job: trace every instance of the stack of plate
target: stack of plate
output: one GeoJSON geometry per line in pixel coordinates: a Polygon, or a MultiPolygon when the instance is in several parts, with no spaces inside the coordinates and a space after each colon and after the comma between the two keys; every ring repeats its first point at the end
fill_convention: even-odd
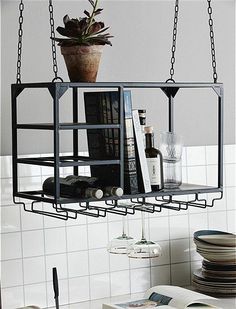
{"type": "Polygon", "coordinates": [[[202,269],[197,270],[194,274],[193,279],[193,283],[197,289],[206,293],[215,294],[225,296],[229,296],[236,295],[236,235],[224,232],[218,231],[206,230],[202,230],[194,233],[194,241],[196,245],[197,251],[204,259],[202,263],[202,269]]]}

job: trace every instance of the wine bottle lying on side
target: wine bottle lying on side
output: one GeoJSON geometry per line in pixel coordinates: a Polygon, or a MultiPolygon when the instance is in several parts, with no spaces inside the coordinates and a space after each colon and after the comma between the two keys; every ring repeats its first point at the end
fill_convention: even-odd
{"type": "MultiPolygon", "coordinates": [[[[59,178],[60,188],[60,196],[65,197],[92,198],[101,199],[105,193],[105,196],[115,196],[119,197],[123,195],[123,189],[118,187],[102,187],[99,181],[96,177],[80,176],[71,175],[64,178],[59,178]]],[[[43,191],[47,194],[54,195],[54,177],[49,177],[44,181],[43,186],[43,191]]]]}

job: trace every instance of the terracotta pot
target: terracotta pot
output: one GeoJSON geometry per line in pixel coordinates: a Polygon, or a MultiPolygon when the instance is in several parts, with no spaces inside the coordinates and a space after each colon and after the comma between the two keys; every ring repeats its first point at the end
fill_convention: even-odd
{"type": "Polygon", "coordinates": [[[91,46],[81,46],[61,47],[61,52],[64,57],[68,72],[69,77],[71,82],[95,82],[96,80],[98,69],[103,48],[103,45],[93,45],[91,46]]]}

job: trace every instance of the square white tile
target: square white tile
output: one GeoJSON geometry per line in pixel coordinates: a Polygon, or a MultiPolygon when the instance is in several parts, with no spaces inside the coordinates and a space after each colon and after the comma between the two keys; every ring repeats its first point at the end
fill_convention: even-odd
{"type": "Polygon", "coordinates": [[[170,242],[171,246],[171,263],[175,263],[186,262],[190,260],[190,252],[189,243],[189,239],[188,238],[186,239],[171,240],[170,242]]]}
{"type": "Polygon", "coordinates": [[[106,247],[108,242],[108,235],[107,224],[100,223],[96,224],[92,224],[88,225],[88,243],[89,249],[92,249],[106,247]]]}
{"type": "MultiPolygon", "coordinates": [[[[36,165],[19,164],[18,167],[18,176],[21,177],[30,177],[41,176],[41,167],[36,165]]],[[[33,156],[26,156],[29,157],[35,157],[35,155],[31,155],[33,156]]]]}
{"type": "Polygon", "coordinates": [[[26,257],[30,257],[43,255],[45,254],[44,245],[44,235],[43,230],[38,230],[34,231],[28,231],[22,232],[23,246],[23,256],[26,257]]]}
{"type": "Polygon", "coordinates": [[[159,217],[152,218],[152,216],[149,220],[150,232],[150,240],[159,242],[157,241],[169,240],[169,222],[168,217],[164,217],[158,218],[159,217]]]}
{"type": "Polygon", "coordinates": [[[81,277],[69,279],[69,303],[73,303],[85,301],[88,301],[90,297],[89,288],[89,277],[87,276],[83,277],[81,277]]]}
{"type": "MultiPolygon", "coordinates": [[[[44,219],[42,215],[37,215],[33,213],[27,212],[21,207],[21,219],[22,229],[23,231],[32,230],[36,230],[43,229],[43,219],[44,219]]],[[[40,209],[40,207],[38,204],[37,209],[40,209]]],[[[41,204],[41,208],[42,210],[42,206],[41,204]]],[[[27,209],[29,208],[31,207],[27,207],[27,209]]]]}
{"type": "Polygon", "coordinates": [[[90,287],[91,299],[98,299],[108,297],[110,296],[110,278],[108,273],[104,274],[94,275],[90,276],[90,287]]]}
{"type": "Polygon", "coordinates": [[[116,271],[120,271],[129,269],[129,259],[126,254],[121,255],[115,254],[109,254],[110,262],[110,271],[112,272],[116,271]]]}
{"type": "Polygon", "coordinates": [[[224,196],[226,195],[227,206],[227,210],[236,210],[236,187],[228,187],[230,188],[225,188],[224,191],[224,196]]]}
{"type": "Polygon", "coordinates": [[[1,207],[1,233],[16,232],[21,230],[20,219],[20,207],[17,205],[10,205],[12,206],[7,206],[1,207]]]}
{"type": "Polygon", "coordinates": [[[213,212],[209,213],[209,229],[224,231],[227,231],[227,216],[226,212],[223,212],[219,211],[217,212],[213,212]]]}
{"type": "Polygon", "coordinates": [[[189,286],[191,282],[190,269],[190,264],[189,262],[187,263],[183,263],[175,264],[171,265],[171,275],[172,279],[171,283],[174,285],[183,286],[189,286]]]}
{"type": "Polygon", "coordinates": [[[206,167],[207,173],[207,184],[208,186],[212,186],[217,187],[218,185],[218,169],[217,165],[209,165],[206,167]]]}
{"type": "Polygon", "coordinates": [[[23,286],[19,286],[19,287],[6,288],[2,288],[1,292],[2,300],[2,308],[7,309],[17,308],[25,306],[24,305],[24,297],[23,286]]]}
{"type": "Polygon", "coordinates": [[[19,178],[19,183],[20,191],[29,191],[38,190],[42,190],[42,180],[41,176],[37,176],[33,177],[23,177],[19,178]]]}
{"type": "Polygon", "coordinates": [[[212,146],[206,146],[206,161],[207,165],[217,165],[218,161],[218,147],[214,145],[210,145],[212,146]]]}
{"type": "Polygon", "coordinates": [[[187,166],[198,166],[205,165],[206,163],[206,159],[205,146],[191,146],[193,147],[188,147],[186,148],[187,156],[187,166]]]}
{"type": "Polygon", "coordinates": [[[48,255],[45,257],[46,261],[46,280],[48,281],[52,280],[52,268],[55,267],[57,268],[58,280],[68,278],[67,260],[67,256],[66,253],[64,253],[62,254],[48,255]]]}
{"type": "Polygon", "coordinates": [[[122,221],[112,221],[114,222],[109,222],[108,224],[109,240],[110,242],[113,239],[118,237],[122,235],[122,221]]]}
{"type": "Polygon", "coordinates": [[[45,229],[45,248],[46,254],[52,254],[61,253],[65,253],[67,248],[66,247],[66,233],[65,228],[61,227],[63,228],[47,229],[45,229]]]}
{"type": "Polygon", "coordinates": [[[13,205],[14,203],[13,204],[12,189],[13,191],[12,184],[12,178],[8,178],[4,179],[1,179],[1,206],[13,205]]]}
{"type": "Polygon", "coordinates": [[[195,231],[196,232],[198,230],[203,230],[208,228],[208,215],[206,210],[203,210],[205,211],[199,214],[190,214],[189,217],[189,224],[190,228],[189,233],[189,237],[192,238],[195,231]]]}
{"type": "Polygon", "coordinates": [[[46,278],[45,273],[45,259],[43,255],[42,257],[26,258],[25,258],[23,263],[24,265],[24,284],[31,284],[44,282],[46,278]]]}
{"type": "Polygon", "coordinates": [[[1,176],[2,180],[4,178],[11,178],[12,176],[12,157],[10,156],[0,156],[0,164],[1,176]]]}
{"type": "Polygon", "coordinates": [[[102,273],[109,272],[109,254],[106,249],[107,248],[102,248],[104,249],[99,249],[89,250],[89,266],[90,274],[97,274],[102,273]]]}
{"type": "Polygon", "coordinates": [[[44,283],[38,284],[26,285],[24,286],[25,296],[25,305],[28,306],[33,304],[37,304],[37,306],[42,307],[46,307],[47,305],[47,299],[46,286],[46,282],[44,283]]]}
{"type": "Polygon", "coordinates": [[[1,264],[1,284],[2,288],[6,288],[10,287],[19,286],[23,284],[23,277],[22,260],[20,259],[15,260],[3,261],[1,264]]]}
{"type": "Polygon", "coordinates": [[[109,275],[111,275],[111,296],[115,296],[120,295],[130,294],[130,274],[128,270],[125,271],[113,272],[109,275]]]}
{"type": "Polygon", "coordinates": [[[87,250],[88,246],[87,235],[87,226],[83,225],[79,225],[77,226],[71,226],[66,228],[67,240],[67,248],[68,252],[75,251],[83,250],[87,250]]]}
{"type": "Polygon", "coordinates": [[[135,293],[144,292],[151,286],[150,273],[150,268],[141,268],[137,269],[133,269],[130,271],[131,279],[131,293],[135,293]]]}
{"type": "Polygon", "coordinates": [[[2,249],[1,256],[1,260],[16,259],[20,258],[23,256],[22,255],[21,234],[19,232],[15,233],[1,234],[1,251],[2,249]]]}
{"type": "Polygon", "coordinates": [[[189,235],[189,225],[188,220],[189,220],[187,215],[179,215],[177,216],[171,216],[170,219],[170,239],[172,239],[187,238],[189,235]]]}
{"type": "Polygon", "coordinates": [[[201,185],[205,185],[207,184],[206,173],[206,167],[204,166],[191,166],[193,167],[188,167],[187,172],[188,179],[188,183],[193,184],[201,185]]]}
{"type": "Polygon", "coordinates": [[[225,167],[225,183],[226,187],[231,187],[236,186],[236,164],[226,164],[225,167]]]}
{"type": "Polygon", "coordinates": [[[166,285],[170,284],[170,265],[161,265],[163,266],[159,266],[151,267],[151,285],[152,287],[158,285],[166,285]]]}
{"type": "Polygon", "coordinates": [[[236,144],[231,144],[233,145],[224,145],[224,161],[226,164],[231,163],[236,163],[236,144]]]}
{"type": "Polygon", "coordinates": [[[88,252],[86,251],[82,251],[78,252],[74,252],[68,253],[68,273],[70,278],[74,277],[83,276],[89,275],[89,269],[88,256],[88,252]]]}
{"type": "Polygon", "coordinates": [[[228,232],[233,233],[235,234],[236,232],[236,211],[234,210],[229,210],[231,211],[227,211],[227,228],[228,232]]]}

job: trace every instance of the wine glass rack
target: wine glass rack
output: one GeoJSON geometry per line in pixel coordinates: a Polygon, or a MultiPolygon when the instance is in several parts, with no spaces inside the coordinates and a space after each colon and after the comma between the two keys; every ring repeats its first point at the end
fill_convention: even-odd
{"type": "Polygon", "coordinates": [[[161,212],[162,209],[169,209],[175,211],[187,210],[190,207],[206,208],[213,206],[215,201],[223,198],[223,84],[219,83],[175,83],[143,82],[106,82],[90,83],[51,82],[47,83],[20,83],[12,85],[12,137],[13,181],[13,199],[14,203],[23,205],[25,211],[66,220],[70,218],[75,219],[80,215],[85,215],[95,217],[105,217],[107,213],[111,213],[119,215],[124,215],[133,214],[137,211],[144,211],[150,213],[161,212]],[[120,186],[124,188],[124,108],[123,95],[124,89],[161,89],[165,94],[167,98],[168,110],[168,128],[169,132],[174,132],[174,98],[180,88],[208,88],[213,89],[216,94],[218,101],[217,118],[218,116],[218,171],[217,186],[209,186],[189,184],[183,184],[177,189],[165,189],[160,191],[147,193],[141,193],[134,195],[124,195],[121,197],[105,197],[100,200],[89,199],[67,198],[60,196],[60,189],[59,176],[61,167],[73,167],[73,171],[74,175],[78,175],[78,166],[106,165],[112,165],[117,164],[120,168],[120,186]],[[85,89],[117,89],[119,94],[120,114],[120,120],[119,124],[100,124],[78,123],[78,90],[82,88],[85,89]],[[79,156],[78,133],[79,130],[93,129],[109,129],[115,128],[119,129],[119,159],[109,160],[96,160],[92,159],[88,156],[79,156]],[[18,123],[17,119],[18,97],[24,90],[29,88],[34,89],[45,88],[50,92],[53,103],[53,123],[26,124],[18,123]],[[18,164],[26,164],[52,167],[55,181],[54,196],[50,197],[45,194],[43,190],[29,191],[19,191],[18,174],[18,164]],[[53,156],[43,157],[23,158],[18,156],[18,130],[49,130],[53,131],[53,156]],[[73,119],[71,123],[61,123],[59,119],[59,105],[60,99],[71,87],[73,95],[72,101],[73,111],[73,119]],[[73,138],[73,156],[60,156],[60,152],[59,143],[61,130],[72,130],[73,138]],[[127,205],[119,205],[119,200],[128,200],[127,205]],[[179,200],[179,196],[186,196],[186,200],[179,200]],[[207,201],[212,194],[214,194],[209,204],[207,201]],[[26,203],[25,200],[31,200],[30,204],[26,203]],[[208,199],[204,198],[207,193],[208,199]]]}

